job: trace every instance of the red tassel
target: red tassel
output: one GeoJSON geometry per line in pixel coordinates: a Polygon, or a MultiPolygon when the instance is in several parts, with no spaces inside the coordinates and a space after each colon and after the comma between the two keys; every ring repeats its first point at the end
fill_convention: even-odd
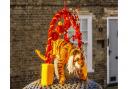
{"type": "Polygon", "coordinates": [[[58,20],[55,16],[50,23],[50,25],[54,25],[57,21],[58,20]]]}

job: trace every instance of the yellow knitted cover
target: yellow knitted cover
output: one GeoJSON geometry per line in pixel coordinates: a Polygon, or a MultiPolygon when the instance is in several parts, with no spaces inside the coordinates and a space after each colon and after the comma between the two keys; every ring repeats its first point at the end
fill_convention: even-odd
{"type": "Polygon", "coordinates": [[[52,84],[53,83],[54,73],[54,65],[52,64],[42,64],[41,67],[42,67],[41,70],[41,85],[43,86],[47,86],[52,84]]]}

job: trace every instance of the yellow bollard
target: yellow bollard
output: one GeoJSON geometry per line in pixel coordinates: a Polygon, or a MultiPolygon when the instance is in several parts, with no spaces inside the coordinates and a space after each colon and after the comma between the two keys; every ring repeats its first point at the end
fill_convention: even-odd
{"type": "Polygon", "coordinates": [[[54,65],[52,64],[42,64],[41,67],[41,86],[47,86],[52,84],[53,83],[54,73],[54,65]]]}

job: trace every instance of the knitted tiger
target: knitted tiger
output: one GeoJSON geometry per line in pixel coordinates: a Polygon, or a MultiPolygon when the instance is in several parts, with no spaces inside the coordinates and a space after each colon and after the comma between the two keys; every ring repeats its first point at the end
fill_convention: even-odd
{"type": "MultiPolygon", "coordinates": [[[[53,41],[53,45],[52,46],[53,48],[50,53],[51,54],[54,56],[54,62],[55,74],[59,80],[60,85],[61,84],[64,84],[65,80],[64,66],[67,64],[67,67],[69,74],[75,74],[73,73],[77,74],[77,77],[78,75],[80,79],[86,80],[87,76],[87,68],[85,64],[85,58],[82,51],[77,47],[76,46],[69,42],[67,42],[62,39],[57,39],[59,40],[53,41]]],[[[41,59],[45,59],[43,55],[41,54],[39,50],[36,50],[36,52],[41,59]]]]}

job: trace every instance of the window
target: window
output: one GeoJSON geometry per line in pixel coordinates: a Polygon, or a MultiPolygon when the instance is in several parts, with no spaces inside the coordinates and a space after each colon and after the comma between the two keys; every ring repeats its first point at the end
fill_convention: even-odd
{"type": "MultiPolygon", "coordinates": [[[[84,42],[83,46],[86,58],[86,63],[88,68],[88,72],[94,72],[93,68],[92,67],[92,16],[85,15],[81,15],[79,16],[80,22],[80,30],[82,33],[82,41],[84,42]]],[[[68,33],[69,33],[69,38],[72,34],[73,36],[74,31],[72,27],[71,27],[68,33]]],[[[77,42],[75,41],[72,43],[77,44],[77,42]]]]}
{"type": "Polygon", "coordinates": [[[88,72],[93,72],[94,71],[92,67],[92,16],[85,15],[81,15],[79,16],[80,22],[80,29],[82,33],[82,40],[84,43],[84,45],[83,45],[86,57],[86,62],[87,60],[86,64],[87,62],[88,72]]]}

